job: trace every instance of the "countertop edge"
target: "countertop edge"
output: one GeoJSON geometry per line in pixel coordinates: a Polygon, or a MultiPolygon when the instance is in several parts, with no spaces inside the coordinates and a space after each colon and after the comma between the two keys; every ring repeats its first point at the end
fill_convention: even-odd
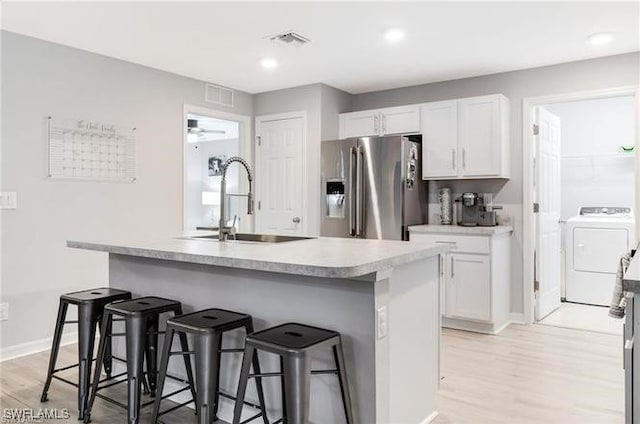
{"type": "Polygon", "coordinates": [[[640,294],[640,254],[637,253],[631,260],[630,264],[622,279],[622,286],[624,291],[626,291],[640,294]]]}
{"type": "Polygon", "coordinates": [[[363,265],[347,266],[327,266],[296,264],[274,261],[267,261],[256,259],[233,258],[178,252],[174,252],[151,248],[121,246],[113,244],[72,240],[67,240],[67,247],[115,254],[188,263],[217,266],[249,270],[329,278],[353,278],[363,276],[418,260],[435,256],[450,250],[449,246],[432,246],[419,249],[390,258],[374,261],[363,265]]]}
{"type": "Polygon", "coordinates": [[[512,233],[514,230],[511,225],[501,225],[488,227],[479,226],[471,227],[467,227],[456,225],[442,225],[428,224],[426,225],[416,225],[408,227],[409,232],[431,234],[452,234],[475,235],[495,235],[499,234],[512,233]]]}

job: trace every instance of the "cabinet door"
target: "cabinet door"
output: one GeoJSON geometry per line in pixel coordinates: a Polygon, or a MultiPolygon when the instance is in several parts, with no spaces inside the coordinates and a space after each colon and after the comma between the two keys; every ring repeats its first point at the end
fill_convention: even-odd
{"type": "Polygon", "coordinates": [[[501,154],[501,135],[500,96],[492,95],[459,100],[459,138],[461,151],[461,177],[500,176],[501,154]]]}
{"type": "Polygon", "coordinates": [[[422,144],[423,152],[423,179],[431,179],[457,177],[458,173],[457,165],[459,162],[457,144],[458,137],[457,116],[457,100],[424,104],[421,108],[421,122],[423,138],[422,144]]]}
{"type": "Polygon", "coordinates": [[[401,106],[403,107],[383,108],[380,113],[381,125],[381,135],[397,134],[416,133],[420,132],[420,110],[419,106],[401,106]]]}
{"type": "Polygon", "coordinates": [[[341,139],[357,137],[375,136],[379,135],[380,129],[380,120],[378,109],[373,111],[365,111],[340,114],[340,126],[339,130],[341,139]]]}
{"type": "Polygon", "coordinates": [[[484,321],[491,321],[491,295],[490,272],[490,263],[488,255],[474,255],[451,253],[449,260],[448,281],[446,294],[447,300],[446,316],[484,321]]]}

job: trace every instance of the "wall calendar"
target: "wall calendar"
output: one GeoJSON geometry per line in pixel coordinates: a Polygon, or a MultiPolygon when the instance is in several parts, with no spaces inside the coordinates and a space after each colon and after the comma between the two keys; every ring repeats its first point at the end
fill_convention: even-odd
{"type": "Polygon", "coordinates": [[[48,116],[48,177],[54,179],[63,179],[118,182],[134,182],[136,177],[136,155],[135,128],[126,128],[98,121],[84,120],[58,120],[48,116]]]}

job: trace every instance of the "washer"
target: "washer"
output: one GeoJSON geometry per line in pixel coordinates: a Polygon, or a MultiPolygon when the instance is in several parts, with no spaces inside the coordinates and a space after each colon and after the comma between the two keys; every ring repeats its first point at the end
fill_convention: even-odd
{"type": "Polygon", "coordinates": [[[582,207],[578,215],[567,220],[566,245],[566,301],[596,305],[609,306],[611,301],[620,257],[635,247],[635,219],[631,209],[622,207],[582,207]]]}

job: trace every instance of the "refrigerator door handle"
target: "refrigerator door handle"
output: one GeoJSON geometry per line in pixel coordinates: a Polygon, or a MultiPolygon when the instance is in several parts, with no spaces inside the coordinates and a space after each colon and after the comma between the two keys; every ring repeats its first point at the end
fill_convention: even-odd
{"type": "Polygon", "coordinates": [[[349,200],[350,198],[349,207],[350,233],[351,236],[357,236],[357,225],[356,218],[358,213],[357,204],[357,183],[354,190],[354,174],[358,175],[357,174],[357,155],[355,147],[351,147],[350,150],[350,160],[349,158],[350,166],[349,171],[350,175],[349,182],[349,200]]]}
{"type": "Polygon", "coordinates": [[[363,154],[362,149],[360,145],[356,149],[356,237],[363,237],[363,216],[364,212],[363,207],[363,199],[364,195],[363,184],[363,154]]]}

